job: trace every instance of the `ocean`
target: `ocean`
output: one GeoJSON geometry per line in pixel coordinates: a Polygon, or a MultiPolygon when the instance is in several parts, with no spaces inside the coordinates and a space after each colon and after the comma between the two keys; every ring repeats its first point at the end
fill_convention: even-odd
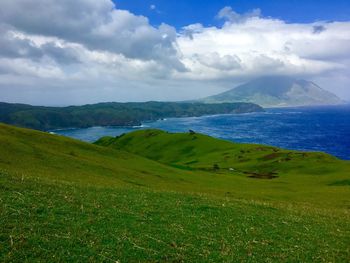
{"type": "Polygon", "coordinates": [[[145,123],[139,127],[95,127],[79,129],[65,129],[52,131],[55,133],[85,141],[92,142],[103,136],[116,136],[121,134],[139,129],[154,128],[165,130],[171,132],[185,132],[191,129],[197,132],[206,134],[211,136],[236,142],[253,143],[271,145],[288,149],[308,151],[319,151],[326,152],[342,159],[350,160],[350,105],[342,105],[340,106],[306,107],[290,108],[282,108],[266,109],[266,111],[261,113],[237,114],[214,115],[210,116],[178,118],[173,118],[145,123]]]}

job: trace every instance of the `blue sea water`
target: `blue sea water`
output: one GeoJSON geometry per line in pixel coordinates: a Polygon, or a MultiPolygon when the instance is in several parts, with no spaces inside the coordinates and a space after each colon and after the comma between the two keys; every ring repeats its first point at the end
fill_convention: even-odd
{"type": "Polygon", "coordinates": [[[343,159],[350,159],[350,105],[344,105],[340,106],[285,108],[267,109],[266,112],[258,113],[205,116],[201,117],[171,118],[154,122],[145,123],[140,127],[96,127],[81,129],[56,130],[55,133],[90,142],[94,141],[103,136],[115,136],[138,129],[151,128],[157,128],[172,132],[179,132],[188,131],[189,129],[215,137],[229,140],[237,142],[256,143],[276,146],[288,149],[311,151],[323,151],[343,159]]]}

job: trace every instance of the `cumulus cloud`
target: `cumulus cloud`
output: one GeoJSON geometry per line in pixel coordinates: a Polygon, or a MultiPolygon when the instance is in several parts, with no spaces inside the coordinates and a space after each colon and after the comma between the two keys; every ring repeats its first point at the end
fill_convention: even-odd
{"type": "Polygon", "coordinates": [[[193,40],[193,34],[200,33],[202,32],[204,28],[202,24],[198,23],[194,24],[193,24],[183,27],[181,33],[181,34],[188,37],[192,40],[193,40]]]}
{"type": "Polygon", "coordinates": [[[67,0],[3,0],[1,4],[0,14],[1,22],[14,27],[15,29],[25,33],[59,38],[67,41],[79,43],[84,45],[90,49],[104,50],[117,53],[121,53],[127,57],[148,60],[158,60],[159,62],[170,63],[178,69],[181,68],[181,64],[178,60],[176,54],[177,52],[174,46],[176,39],[176,30],[172,27],[162,23],[158,28],[151,26],[147,18],[142,16],[137,16],[125,10],[117,10],[111,0],[77,0],[73,1],[67,0]]]}
{"type": "Polygon", "coordinates": [[[35,46],[33,42],[29,40],[17,38],[14,34],[8,31],[6,31],[0,28],[0,36],[1,34],[0,41],[0,53],[1,57],[14,58],[24,57],[34,59],[41,57],[43,54],[41,50],[35,46]]]}
{"type": "Polygon", "coordinates": [[[320,22],[304,24],[290,23],[277,19],[263,17],[259,8],[240,15],[230,7],[221,8],[216,17],[225,21],[221,27],[207,27],[199,22],[177,30],[170,25],[162,24],[156,27],[152,26],[146,17],[135,15],[128,11],[118,9],[111,0],[2,0],[0,12],[0,92],[1,100],[39,104],[71,104],[107,101],[176,100],[198,98],[231,88],[240,83],[264,75],[292,75],[318,81],[320,85],[345,97],[350,95],[348,89],[350,79],[343,76],[350,76],[350,22],[320,22]]]}
{"type": "Polygon", "coordinates": [[[230,8],[224,8],[219,13],[219,17],[232,17],[221,27],[205,27],[195,24],[186,27],[183,34],[178,39],[178,44],[184,56],[184,62],[189,71],[188,76],[192,75],[193,78],[211,78],[222,79],[226,78],[230,80],[235,77],[242,79],[245,75],[247,80],[258,76],[269,74],[295,75],[310,78],[331,71],[349,68],[342,58],[349,57],[350,51],[350,22],[334,22],[321,24],[290,24],[277,19],[258,17],[259,12],[250,12],[239,16],[230,8]],[[217,71],[210,71],[211,74],[205,74],[205,66],[225,64],[225,67],[216,67],[217,71]],[[235,59],[227,60],[230,56],[235,59]],[[315,35],[315,26],[318,31],[315,35]]]}
{"type": "Polygon", "coordinates": [[[319,34],[326,30],[325,26],[321,25],[314,25],[313,28],[313,33],[315,34],[319,34]]]}
{"type": "Polygon", "coordinates": [[[222,19],[228,20],[231,23],[237,23],[244,22],[253,17],[260,17],[261,15],[261,11],[259,8],[255,9],[243,14],[240,14],[233,10],[232,7],[228,6],[222,8],[217,15],[217,18],[222,19]]]}
{"type": "Polygon", "coordinates": [[[227,55],[221,56],[216,52],[211,52],[213,53],[203,54],[200,55],[196,54],[194,56],[195,60],[197,60],[203,65],[220,70],[231,70],[239,68],[241,68],[241,61],[238,56],[232,55],[227,55]]]}

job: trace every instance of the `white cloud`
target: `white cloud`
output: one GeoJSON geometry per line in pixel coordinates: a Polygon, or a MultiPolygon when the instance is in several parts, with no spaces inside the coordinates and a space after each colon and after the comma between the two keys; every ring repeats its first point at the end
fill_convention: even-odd
{"type": "Polygon", "coordinates": [[[116,9],[115,5],[109,0],[60,0],[2,0],[0,14],[0,100],[27,102],[37,104],[69,104],[106,101],[176,100],[198,98],[231,88],[240,83],[262,75],[294,75],[317,81],[320,85],[350,99],[349,85],[350,79],[344,76],[350,76],[350,22],[321,22],[305,24],[292,24],[276,19],[263,17],[258,9],[240,15],[229,7],[223,8],[216,17],[225,20],[223,27],[206,27],[199,23],[189,25],[178,31],[173,27],[165,24],[155,27],[151,25],[146,17],[134,15],[128,11],[116,9]]]}
{"type": "Polygon", "coordinates": [[[308,78],[312,78],[324,73],[345,68],[349,69],[349,64],[343,60],[347,57],[350,58],[350,22],[337,22],[318,24],[289,24],[280,20],[268,18],[260,18],[254,15],[244,15],[244,21],[231,18],[222,28],[212,27],[205,28],[196,24],[188,26],[184,29],[184,33],[178,38],[178,44],[184,58],[184,63],[189,70],[188,75],[192,75],[192,78],[205,79],[212,78],[221,79],[226,78],[230,80],[235,77],[248,79],[262,75],[282,74],[304,76],[308,78]],[[206,74],[207,67],[220,64],[226,67],[216,67],[217,71],[211,74],[206,74]],[[315,26],[323,28],[315,34],[315,26]],[[190,35],[185,31],[192,29],[190,35]],[[231,70],[231,74],[227,74],[227,70],[231,70]],[[228,60],[231,56],[235,60],[228,60]]]}
{"type": "Polygon", "coordinates": [[[260,17],[261,15],[261,11],[259,8],[255,9],[243,14],[240,14],[233,10],[232,7],[228,6],[222,8],[217,15],[217,18],[226,20],[230,23],[236,23],[245,22],[249,19],[255,17],[260,17]]]}
{"type": "Polygon", "coordinates": [[[200,55],[196,54],[192,57],[196,60],[203,65],[212,68],[223,71],[228,70],[240,69],[241,67],[241,61],[238,56],[232,55],[225,55],[221,56],[216,52],[211,52],[213,53],[202,54],[200,55]]]}
{"type": "Polygon", "coordinates": [[[127,57],[146,60],[157,60],[171,65],[178,69],[182,67],[176,56],[176,50],[173,45],[176,40],[176,31],[173,27],[163,24],[156,28],[150,25],[148,19],[143,16],[137,16],[125,10],[116,9],[113,3],[109,0],[77,0],[73,1],[69,0],[3,0],[1,4],[0,15],[2,23],[13,27],[17,30],[25,33],[59,38],[67,41],[79,43],[84,45],[90,49],[104,50],[117,53],[121,53],[127,57]]]}

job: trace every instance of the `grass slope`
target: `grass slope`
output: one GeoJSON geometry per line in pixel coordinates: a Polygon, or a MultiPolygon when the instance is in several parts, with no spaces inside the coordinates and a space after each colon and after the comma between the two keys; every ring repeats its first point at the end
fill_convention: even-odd
{"type": "Polygon", "coordinates": [[[181,183],[181,180],[183,172],[173,168],[136,155],[121,151],[100,147],[61,136],[51,134],[27,129],[17,128],[0,124],[0,144],[1,154],[0,161],[1,169],[5,171],[10,171],[20,176],[31,177],[38,177],[51,180],[61,180],[69,182],[74,182],[91,185],[102,186],[149,185],[153,185],[153,187],[161,187],[165,184],[172,184],[181,183]]]}
{"type": "Polygon", "coordinates": [[[344,182],[350,178],[350,162],[341,160],[324,153],[300,152],[281,149],[275,147],[252,144],[243,144],[220,140],[204,135],[196,133],[170,133],[159,130],[140,130],[114,138],[110,137],[104,137],[97,141],[96,144],[116,149],[120,149],[143,156],[185,171],[199,172],[210,172],[212,177],[211,187],[223,190],[239,197],[292,202],[312,202],[319,205],[347,207],[350,205],[349,198],[349,187],[344,182]],[[267,181],[266,178],[274,178],[267,181]],[[340,187],[329,187],[338,185],[340,187]]]}
{"type": "MultiPolygon", "coordinates": [[[[0,261],[7,262],[93,262],[97,261],[108,262],[227,262],[238,261],[261,262],[291,261],[296,262],[347,262],[350,256],[349,245],[350,230],[348,208],[349,192],[348,177],[342,174],[324,175],[333,185],[318,182],[316,175],[305,175],[305,189],[292,195],[301,182],[296,183],[295,189],[286,183],[275,184],[282,176],[272,180],[260,180],[249,178],[245,175],[226,173],[223,168],[215,171],[198,166],[183,165],[178,159],[179,168],[168,165],[171,155],[161,163],[121,150],[93,145],[54,135],[0,124],[0,261]],[[288,201],[283,198],[282,192],[290,192],[288,201]],[[313,177],[315,192],[309,183],[313,177]],[[330,196],[334,196],[331,202],[325,202],[330,196]],[[303,191],[308,187],[311,195],[303,191]],[[309,196],[319,196],[317,200],[309,196]]],[[[331,161],[339,164],[339,170],[346,169],[346,164],[327,156],[331,161]]],[[[228,142],[213,140],[215,147],[223,147],[228,142]]],[[[132,135],[138,138],[142,133],[132,135]]],[[[210,138],[202,136],[209,143],[210,138]]],[[[104,138],[104,143],[111,139],[104,138]]]]}

